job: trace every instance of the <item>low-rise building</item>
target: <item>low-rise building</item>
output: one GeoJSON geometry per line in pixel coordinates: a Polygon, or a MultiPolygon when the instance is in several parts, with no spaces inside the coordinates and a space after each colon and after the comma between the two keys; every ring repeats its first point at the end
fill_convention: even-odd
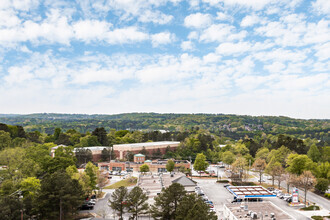
{"type": "Polygon", "coordinates": [[[122,159],[126,156],[127,152],[132,152],[133,154],[137,154],[142,150],[146,150],[147,154],[152,154],[159,150],[161,154],[165,154],[168,147],[172,150],[174,150],[179,147],[180,143],[181,142],[171,141],[160,141],[158,142],[149,142],[141,143],[125,144],[121,144],[113,145],[113,149],[115,154],[118,159],[122,159]]]}
{"type": "Polygon", "coordinates": [[[242,203],[238,203],[224,204],[223,215],[224,215],[224,219],[229,220],[247,220],[256,219],[271,220],[276,219],[287,220],[291,220],[295,219],[281,209],[279,207],[268,201],[264,202],[256,202],[242,203]]]}
{"type": "MultiPolygon", "coordinates": [[[[121,162],[117,160],[113,160],[110,162],[103,162],[97,163],[101,170],[102,169],[117,171],[133,171],[137,172],[140,170],[140,166],[144,164],[146,164],[149,166],[150,172],[156,173],[160,173],[167,172],[166,167],[167,161],[169,160],[165,159],[159,159],[157,160],[149,160],[142,162],[121,162]]],[[[190,162],[186,160],[174,160],[173,158],[173,160],[175,164],[175,168],[177,171],[180,167],[184,167],[186,169],[190,168],[190,162]]],[[[142,158],[142,156],[138,156],[137,158],[142,158]]]]}

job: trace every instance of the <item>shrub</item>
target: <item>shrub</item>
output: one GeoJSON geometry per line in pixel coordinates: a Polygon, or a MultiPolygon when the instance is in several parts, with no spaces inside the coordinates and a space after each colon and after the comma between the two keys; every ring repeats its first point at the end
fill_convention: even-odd
{"type": "Polygon", "coordinates": [[[318,178],[317,180],[317,184],[315,186],[316,189],[321,192],[324,192],[328,190],[329,182],[330,181],[324,178],[318,178]]]}
{"type": "Polygon", "coordinates": [[[306,207],[300,209],[302,210],[309,211],[313,211],[314,210],[314,206],[315,208],[315,210],[320,210],[319,206],[316,206],[311,205],[313,206],[310,206],[306,207]]]}
{"type": "Polygon", "coordinates": [[[330,193],[325,193],[324,195],[326,198],[330,199],[330,193]]]}
{"type": "Polygon", "coordinates": [[[218,180],[215,182],[220,183],[229,183],[229,180],[218,180]]]}

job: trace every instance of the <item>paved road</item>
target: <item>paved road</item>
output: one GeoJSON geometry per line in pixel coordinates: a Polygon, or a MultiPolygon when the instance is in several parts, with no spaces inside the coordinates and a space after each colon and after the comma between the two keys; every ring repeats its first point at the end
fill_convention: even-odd
{"type": "MultiPolygon", "coordinates": [[[[330,211],[330,204],[329,200],[326,199],[321,196],[318,195],[312,192],[308,191],[307,196],[307,200],[311,202],[315,203],[320,206],[324,209],[330,211]]],[[[286,182],[284,181],[281,182],[281,187],[283,187],[286,191],[287,187],[286,182]]],[[[299,189],[299,195],[304,198],[304,191],[303,189],[299,189]]],[[[272,184],[272,182],[270,179],[269,181],[266,175],[264,178],[264,179],[268,184],[272,184]]],[[[290,193],[292,190],[292,186],[290,186],[290,193]]],[[[275,183],[276,185],[276,180],[275,183]]]]}

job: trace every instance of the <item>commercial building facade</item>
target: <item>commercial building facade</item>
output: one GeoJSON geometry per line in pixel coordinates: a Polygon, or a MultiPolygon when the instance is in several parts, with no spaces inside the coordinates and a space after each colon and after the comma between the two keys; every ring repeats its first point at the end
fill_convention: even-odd
{"type": "Polygon", "coordinates": [[[174,150],[178,148],[180,144],[180,142],[172,141],[160,141],[158,142],[149,142],[141,143],[127,144],[123,144],[113,145],[113,149],[115,154],[116,154],[116,158],[120,159],[124,159],[125,155],[126,157],[127,152],[131,152],[134,154],[138,154],[141,150],[145,149],[148,154],[152,154],[157,151],[160,150],[161,154],[165,154],[168,147],[172,150],[174,150]]]}

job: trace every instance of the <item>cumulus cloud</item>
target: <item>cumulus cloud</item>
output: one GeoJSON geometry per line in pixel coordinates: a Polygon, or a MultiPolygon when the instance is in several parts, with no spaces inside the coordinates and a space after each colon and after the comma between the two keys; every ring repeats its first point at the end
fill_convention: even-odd
{"type": "Polygon", "coordinates": [[[193,28],[197,28],[197,29],[201,28],[205,28],[209,26],[212,22],[212,18],[210,14],[194,13],[196,14],[191,14],[187,16],[184,20],[184,24],[186,27],[193,28]]]}
{"type": "Polygon", "coordinates": [[[169,32],[160,32],[162,33],[153,34],[151,37],[152,46],[155,47],[159,46],[160,45],[168,44],[172,43],[175,39],[175,35],[169,32]]]}
{"type": "Polygon", "coordinates": [[[255,24],[259,23],[261,21],[259,17],[255,15],[247,15],[247,16],[243,18],[240,25],[243,27],[247,27],[252,26],[255,24]]]}

